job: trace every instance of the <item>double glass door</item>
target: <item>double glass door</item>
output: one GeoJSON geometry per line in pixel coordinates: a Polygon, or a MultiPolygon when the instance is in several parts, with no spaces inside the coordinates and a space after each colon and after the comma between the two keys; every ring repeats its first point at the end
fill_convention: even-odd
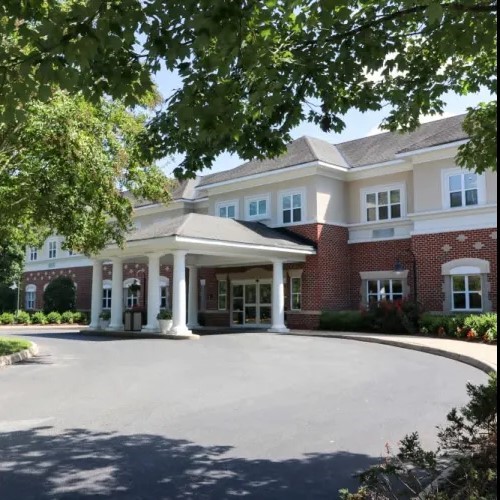
{"type": "Polygon", "coordinates": [[[266,326],[271,325],[272,319],[272,280],[258,280],[260,281],[242,282],[232,282],[232,325],[237,326],[254,326],[259,325],[266,326]]]}

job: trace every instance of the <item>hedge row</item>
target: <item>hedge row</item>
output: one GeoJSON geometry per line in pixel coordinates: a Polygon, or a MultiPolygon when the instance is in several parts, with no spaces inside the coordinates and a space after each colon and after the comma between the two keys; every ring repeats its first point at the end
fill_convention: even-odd
{"type": "Polygon", "coordinates": [[[18,311],[15,313],[4,313],[0,315],[0,324],[5,325],[11,325],[16,324],[25,325],[36,324],[40,325],[53,324],[87,324],[87,317],[85,313],[68,311],[63,313],[53,312],[46,314],[40,311],[39,312],[29,313],[25,311],[18,311]]]}
{"type": "Polygon", "coordinates": [[[482,340],[486,342],[495,342],[497,339],[497,313],[484,313],[486,314],[466,315],[438,315],[424,314],[420,320],[420,332],[423,334],[436,335],[442,337],[447,337],[472,340],[482,340]]]}

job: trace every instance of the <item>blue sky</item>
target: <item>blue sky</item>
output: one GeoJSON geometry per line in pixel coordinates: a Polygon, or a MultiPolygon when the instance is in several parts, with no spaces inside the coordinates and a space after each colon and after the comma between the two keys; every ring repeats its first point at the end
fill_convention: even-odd
{"type": "MultiPolygon", "coordinates": [[[[363,113],[356,111],[349,112],[344,118],[347,128],[340,134],[322,132],[320,128],[312,123],[304,122],[293,130],[292,135],[294,139],[307,135],[323,139],[332,143],[338,143],[378,133],[378,127],[388,112],[385,108],[383,111],[363,113]]],[[[477,94],[471,94],[465,97],[454,94],[448,94],[445,99],[447,104],[443,117],[447,117],[466,112],[468,107],[474,106],[480,102],[492,100],[491,95],[485,91],[477,94]]],[[[169,96],[174,89],[181,87],[181,82],[178,76],[162,70],[155,78],[160,91],[164,97],[169,96]]],[[[223,154],[216,161],[211,170],[206,170],[200,173],[204,175],[229,169],[239,165],[244,162],[235,155],[223,154]]],[[[180,161],[182,157],[175,157],[162,162],[166,172],[170,174],[180,161]]],[[[424,117],[423,121],[428,121],[429,118],[424,117]]],[[[440,117],[434,117],[430,119],[437,119],[440,117]]]]}

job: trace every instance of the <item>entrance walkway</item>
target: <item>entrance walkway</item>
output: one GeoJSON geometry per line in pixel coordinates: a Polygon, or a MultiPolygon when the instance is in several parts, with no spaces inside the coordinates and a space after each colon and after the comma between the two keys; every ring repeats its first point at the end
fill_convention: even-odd
{"type": "Polygon", "coordinates": [[[468,364],[484,371],[487,373],[493,371],[497,372],[497,347],[493,345],[482,344],[450,339],[432,338],[420,336],[404,335],[393,335],[341,332],[315,331],[303,331],[295,330],[288,333],[292,335],[321,337],[347,339],[389,345],[428,353],[442,356],[468,364]]]}

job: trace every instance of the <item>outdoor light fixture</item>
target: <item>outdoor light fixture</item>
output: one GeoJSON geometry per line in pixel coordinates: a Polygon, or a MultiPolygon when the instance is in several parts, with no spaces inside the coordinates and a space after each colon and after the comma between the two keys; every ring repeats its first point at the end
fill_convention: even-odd
{"type": "MultiPolygon", "coordinates": [[[[411,256],[412,271],[413,283],[413,291],[414,301],[418,303],[417,284],[417,262],[416,257],[412,250],[409,249],[403,252],[411,256]]],[[[397,256],[396,261],[394,266],[394,270],[396,274],[402,274],[406,269],[404,265],[401,260],[401,256],[397,256]]]]}

